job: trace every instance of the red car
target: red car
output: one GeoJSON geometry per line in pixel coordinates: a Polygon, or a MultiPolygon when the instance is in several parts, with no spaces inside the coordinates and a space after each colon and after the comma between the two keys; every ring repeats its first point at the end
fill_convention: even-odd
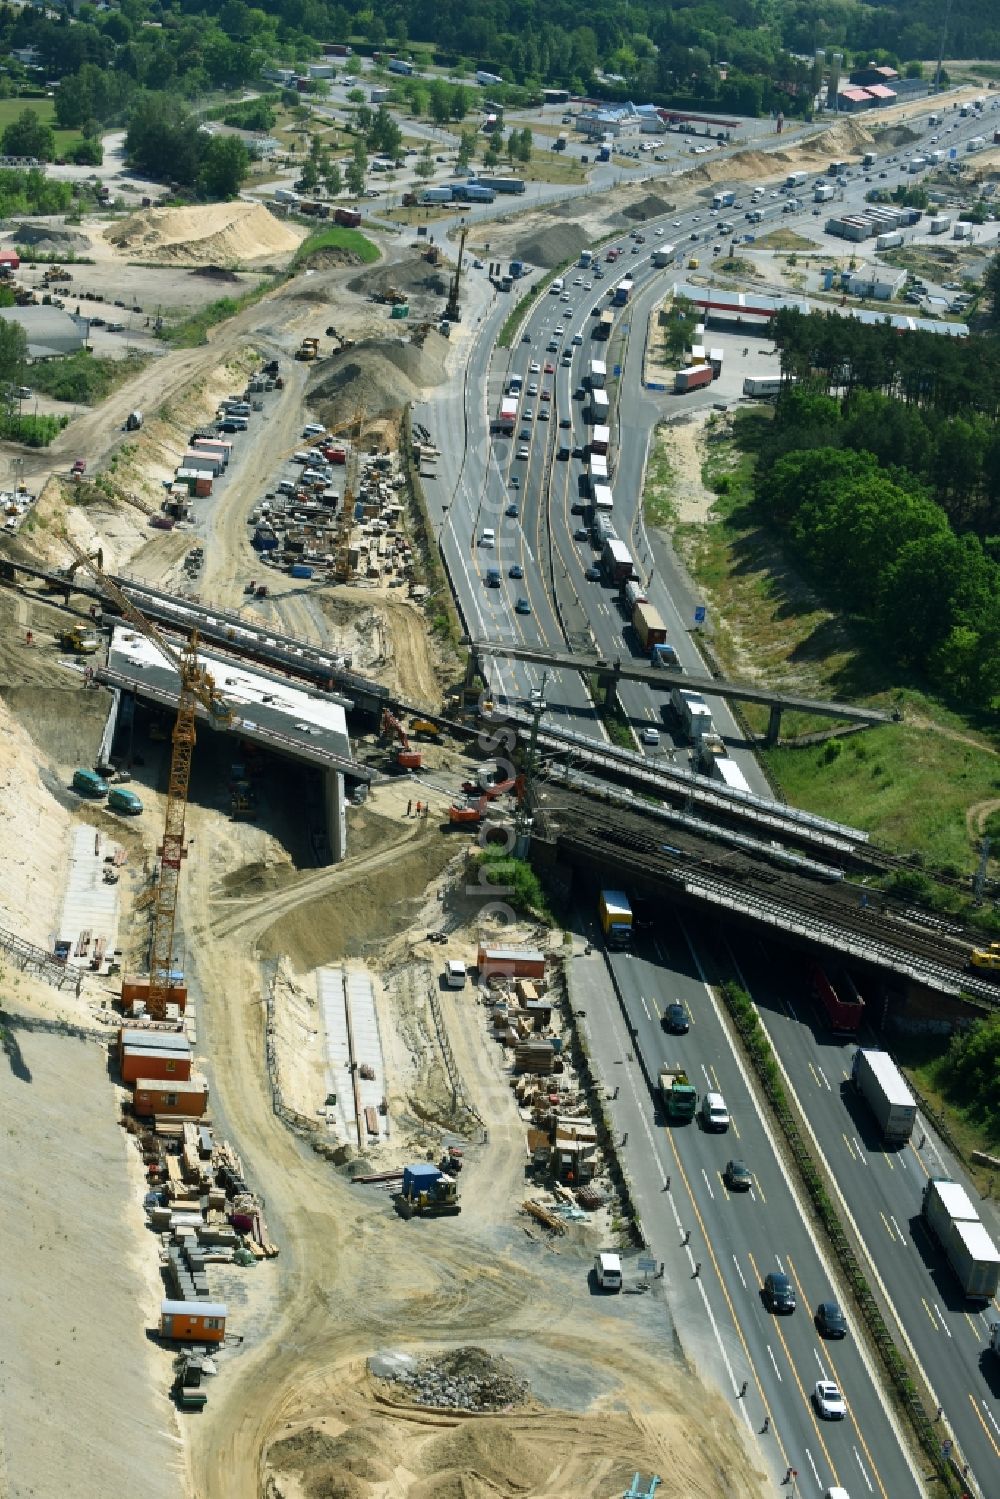
{"type": "Polygon", "coordinates": [[[551,390],[547,388],[543,388],[540,394],[540,399],[543,401],[551,401],[551,390]]]}
{"type": "Polygon", "coordinates": [[[547,361],[544,366],[544,373],[551,374],[555,372],[555,367],[551,361],[547,361]]]}

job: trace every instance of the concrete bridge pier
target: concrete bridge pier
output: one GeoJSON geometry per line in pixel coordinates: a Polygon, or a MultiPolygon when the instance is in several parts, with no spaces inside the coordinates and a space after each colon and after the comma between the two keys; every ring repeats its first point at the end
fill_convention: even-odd
{"type": "Polygon", "coordinates": [[[324,774],[324,802],[328,835],[333,863],[340,863],[346,858],[347,848],[346,803],[344,777],[341,772],[328,768],[324,774]]]}
{"type": "Polygon", "coordinates": [[[782,707],[779,703],[771,703],[769,711],[769,720],[764,743],[769,746],[776,745],[779,741],[782,707]]]}

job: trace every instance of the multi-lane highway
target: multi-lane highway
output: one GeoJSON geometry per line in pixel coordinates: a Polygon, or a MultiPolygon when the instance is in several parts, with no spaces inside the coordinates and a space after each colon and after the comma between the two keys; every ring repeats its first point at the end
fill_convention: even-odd
{"type": "MultiPolygon", "coordinates": [[[[638,940],[632,953],[612,953],[607,959],[629,1030],[628,1045],[642,1061],[644,1076],[633,1089],[636,1105],[624,1153],[652,1249],[671,1277],[671,1303],[680,1302],[679,1329],[687,1344],[698,1338],[698,1328],[684,1326],[684,1306],[697,1287],[707,1311],[701,1337],[711,1328],[718,1348],[701,1352],[700,1365],[712,1369],[781,1475],[789,1466],[799,1474],[794,1493],[823,1494],[830,1485],[887,1499],[922,1493],[859,1331],[848,1314],[848,1336],[835,1342],[820,1335],[813,1318],[819,1303],[838,1298],[826,1255],[808,1226],[801,1202],[789,1187],[788,1170],[772,1128],[758,1106],[752,1082],[731,1044],[706,978],[719,979],[715,969],[706,975],[682,928],[669,919],[638,940]],[[707,1133],[698,1122],[667,1126],[648,1086],[661,1065],[684,1065],[700,1094],[709,1089],[722,1093],[731,1121],[726,1133],[707,1133]],[[789,1276],[798,1304],[791,1315],[770,1311],[762,1294],[766,1275],[776,1271],[789,1276]],[[813,1393],[818,1380],[833,1380],[845,1398],[848,1416],[842,1421],[824,1420],[817,1411],[813,1393]],[[661,1022],[665,1006],[677,1000],[686,1005],[692,1023],[686,1035],[668,1035],[661,1022]],[[723,1177],[730,1158],[739,1158],[752,1174],[750,1191],[731,1191],[723,1177]]],[[[604,963],[596,957],[574,975],[574,1001],[586,1007],[591,1044],[604,1077],[621,1078],[622,1047],[603,997],[607,989],[604,963]]]]}
{"type": "MultiPolygon", "coordinates": [[[[758,946],[731,956],[697,926],[686,932],[670,918],[631,952],[607,959],[630,1039],[649,1079],[662,1061],[685,1061],[700,1091],[719,1088],[734,1118],[728,1136],[705,1135],[696,1125],[664,1130],[645,1084],[628,1103],[638,1127],[626,1155],[654,1236],[691,1231],[684,1249],[719,1346],[715,1368],[723,1388],[731,1387],[754,1431],[767,1420],[782,1461],[797,1470],[801,1492],[821,1492],[831,1484],[889,1499],[922,1491],[854,1328],[833,1346],[817,1335],[811,1314],[832,1289],[829,1268],[808,1227],[780,1153],[705,981],[736,975],[757,998],[773,1042],[870,1262],[871,1276],[900,1320],[901,1334],[942,1406],[941,1434],[969,1466],[969,1485],[989,1495],[1000,1456],[997,1386],[984,1353],[988,1318],[963,1307],[918,1223],[921,1184],[930,1173],[961,1174],[932,1135],[891,1156],[880,1148],[842,1087],[849,1053],[826,1035],[802,997],[802,976],[758,946]],[[765,1308],[759,1294],[764,1275],[776,1268],[791,1276],[800,1301],[794,1316],[778,1319],[765,1308]],[[821,1421],[810,1396],[817,1378],[834,1378],[848,1399],[844,1423],[821,1421]],[[659,1022],[665,1001],[685,1001],[694,1022],[688,1035],[669,1039],[659,1022]],[[743,1156],[754,1175],[750,1194],[731,1194],[720,1178],[727,1159],[743,1156]]],[[[649,311],[687,259],[719,241],[718,220],[700,206],[641,226],[645,240],[638,244],[626,233],[599,248],[599,262],[564,272],[565,290],[539,295],[507,350],[493,347],[510,299],[495,295],[480,310],[461,391],[424,410],[443,454],[430,497],[447,565],[471,636],[565,649],[585,645],[610,658],[629,652],[629,636],[615,590],[587,575],[596,559],[573,507],[580,497],[589,434],[584,378],[590,358],[605,358],[614,395],[611,461],[615,530],[631,549],[650,599],[663,617],[683,666],[703,671],[691,634],[693,601],[680,577],[653,565],[640,510],[649,437],[654,424],[712,402],[713,393],[678,398],[643,388],[641,362],[649,311]],[[624,275],[635,283],[608,344],[592,339],[594,313],[624,275]],[[520,376],[518,420],[511,438],[490,433],[512,376],[520,376]],[[669,242],[677,248],[670,266],[653,268],[651,256],[669,242]],[[615,265],[603,259],[611,246],[622,250],[615,265]]],[[[544,686],[548,715],[599,739],[604,731],[578,673],[550,672],[544,686]]],[[[647,747],[651,758],[673,750],[659,695],[627,684],[620,695],[633,728],[657,727],[661,744],[647,747]]],[[[530,663],[490,663],[492,694],[519,704],[541,685],[542,671],[530,663]]],[[[872,186],[896,183],[902,158],[841,181],[835,212],[858,211],[872,186]]],[[[924,131],[959,150],[984,124],[949,111],[944,124],[924,131]]],[[[779,221],[835,248],[813,211],[811,201],[779,221]]],[[[740,734],[722,702],[712,700],[714,721],[738,753],[740,734]]],[[[591,1033],[597,1051],[616,1034],[614,1015],[591,1033]]],[[[587,1012],[596,1017],[604,985],[593,978],[587,1012]]],[[[740,761],[754,790],[766,789],[748,755],[740,761]]],[[[724,210],[742,232],[749,194],[742,189],[743,207],[724,210]]]]}
{"type": "MultiPolygon", "coordinates": [[[[1000,1370],[987,1350],[990,1323],[996,1320],[998,1307],[970,1308],[960,1296],[952,1274],[928,1238],[920,1220],[922,1188],[930,1176],[962,1177],[961,1169],[923,1120],[906,1148],[888,1151],[881,1145],[867,1111],[847,1083],[853,1046],[831,1036],[808,997],[801,964],[792,965],[781,951],[753,942],[734,951],[734,962],[756,1003],[791,1087],[836,1184],[845,1213],[850,1215],[887,1303],[895,1309],[913,1353],[942,1407],[942,1440],[953,1439],[986,1495],[1000,1490],[1000,1415],[997,1410],[1000,1370]]],[[[862,1035],[863,1044],[879,1045],[873,1031],[862,1035]]]]}

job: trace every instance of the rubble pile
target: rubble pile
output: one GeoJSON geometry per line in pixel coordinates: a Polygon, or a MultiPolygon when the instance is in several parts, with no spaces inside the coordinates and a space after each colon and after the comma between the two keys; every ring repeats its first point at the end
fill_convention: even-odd
{"type": "Polygon", "coordinates": [[[474,1346],[466,1346],[438,1356],[422,1360],[414,1366],[387,1373],[385,1377],[409,1390],[415,1403],[427,1406],[474,1410],[497,1410],[524,1403],[530,1394],[528,1382],[517,1377],[508,1362],[474,1346]]]}

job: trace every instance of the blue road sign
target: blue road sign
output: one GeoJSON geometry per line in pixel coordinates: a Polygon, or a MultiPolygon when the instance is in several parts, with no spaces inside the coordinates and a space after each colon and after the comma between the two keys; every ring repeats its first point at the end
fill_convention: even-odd
{"type": "Polygon", "coordinates": [[[707,611],[706,606],[700,605],[695,608],[694,615],[694,620],[696,624],[700,624],[704,623],[707,615],[707,611]]]}
{"type": "Polygon", "coordinates": [[[613,366],[613,376],[617,378],[621,376],[621,366],[617,364],[613,366]]]}

